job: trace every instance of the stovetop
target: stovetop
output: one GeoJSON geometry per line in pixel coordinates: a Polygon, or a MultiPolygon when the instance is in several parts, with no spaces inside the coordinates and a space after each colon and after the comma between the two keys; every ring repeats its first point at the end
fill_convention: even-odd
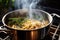
{"type": "MultiPolygon", "coordinates": [[[[54,19],[53,23],[51,24],[51,26],[50,26],[50,30],[49,32],[48,35],[46,35],[44,39],[41,40],[60,40],[59,38],[60,36],[59,35],[60,35],[60,33],[59,32],[60,32],[60,28],[59,27],[60,27],[60,18],[59,18],[55,16],[55,17],[53,17],[54,19]],[[51,31],[52,29],[56,31],[51,31]],[[57,30],[57,29],[59,29],[57,30]],[[58,31],[59,30],[59,31],[58,31]]],[[[0,21],[0,40],[12,40],[12,37],[14,37],[12,36],[13,34],[10,33],[10,31],[7,31],[7,29],[5,27],[2,26],[3,25],[2,22],[0,21]]],[[[52,13],[56,13],[57,14],[60,15],[60,10],[57,9],[51,8],[50,7],[44,7],[44,6],[42,6],[42,10],[43,10],[49,13],[52,14],[52,13]]]]}

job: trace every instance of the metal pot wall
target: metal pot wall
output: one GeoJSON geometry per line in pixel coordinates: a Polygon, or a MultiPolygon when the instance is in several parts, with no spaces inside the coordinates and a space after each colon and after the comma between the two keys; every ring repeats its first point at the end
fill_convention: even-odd
{"type": "MultiPolygon", "coordinates": [[[[40,17],[42,13],[42,17],[44,17],[44,19],[42,19],[41,18],[41,17],[37,19],[38,21],[39,19],[44,20],[48,20],[49,22],[46,26],[41,28],[30,30],[21,30],[12,28],[7,25],[8,21],[8,18],[15,17],[19,17],[17,16],[22,17],[26,17],[28,12],[27,10],[20,9],[18,10],[14,10],[16,11],[9,12],[3,16],[5,17],[2,18],[2,22],[4,26],[7,26],[5,27],[12,30],[16,30],[17,32],[17,37],[18,39],[16,40],[39,40],[44,38],[47,34],[49,29],[49,25],[52,23],[53,17],[51,16],[52,15],[42,10],[34,9],[32,9],[32,12],[37,14],[38,17],[40,14],[40,17]]],[[[36,19],[35,17],[34,19],[36,19]]]]}

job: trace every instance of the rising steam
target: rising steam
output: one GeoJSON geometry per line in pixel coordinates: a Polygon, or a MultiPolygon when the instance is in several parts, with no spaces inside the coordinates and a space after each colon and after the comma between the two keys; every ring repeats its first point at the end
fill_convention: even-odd
{"type": "Polygon", "coordinates": [[[15,0],[15,8],[20,9],[28,9],[29,11],[29,17],[32,18],[33,18],[32,11],[31,9],[35,9],[37,4],[40,0],[15,0]]]}
{"type": "Polygon", "coordinates": [[[35,8],[37,3],[41,0],[15,0],[15,8],[21,9],[25,8],[29,8],[27,9],[31,8],[35,8]]]}

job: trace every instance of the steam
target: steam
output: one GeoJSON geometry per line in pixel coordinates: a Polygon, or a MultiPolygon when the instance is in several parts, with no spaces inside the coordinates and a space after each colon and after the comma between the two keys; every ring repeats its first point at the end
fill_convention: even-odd
{"type": "Polygon", "coordinates": [[[32,11],[32,9],[35,9],[37,4],[40,0],[15,0],[15,8],[20,9],[28,9],[29,11],[29,17],[32,18],[33,18],[32,11]]]}
{"type": "Polygon", "coordinates": [[[32,10],[31,9],[35,8],[33,9],[35,9],[36,5],[39,1],[40,0],[33,0],[29,7],[29,12],[30,10],[29,14],[29,17],[32,18],[33,18],[32,10]]]}
{"type": "Polygon", "coordinates": [[[36,7],[36,4],[41,0],[15,0],[15,8],[20,9],[22,9],[27,8],[27,9],[31,8],[31,9],[36,7]]]}

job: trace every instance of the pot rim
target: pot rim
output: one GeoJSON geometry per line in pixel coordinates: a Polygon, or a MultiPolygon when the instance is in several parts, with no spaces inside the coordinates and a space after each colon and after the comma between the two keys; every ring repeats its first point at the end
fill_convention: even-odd
{"type": "MultiPolygon", "coordinates": [[[[34,10],[41,11],[47,14],[49,17],[50,22],[45,26],[40,28],[34,29],[30,29],[32,30],[36,30],[41,29],[46,27],[50,24],[51,24],[53,19],[52,15],[45,11],[38,9],[31,9],[34,10]]],[[[21,30],[19,29],[12,28],[5,24],[4,20],[7,15],[13,12],[18,11],[23,9],[17,9],[19,10],[15,10],[7,13],[3,16],[2,21],[3,25],[7,27],[8,28],[16,30],[21,30]]],[[[26,30],[22,30],[25,31],[31,31],[28,29],[26,30]]]]}

